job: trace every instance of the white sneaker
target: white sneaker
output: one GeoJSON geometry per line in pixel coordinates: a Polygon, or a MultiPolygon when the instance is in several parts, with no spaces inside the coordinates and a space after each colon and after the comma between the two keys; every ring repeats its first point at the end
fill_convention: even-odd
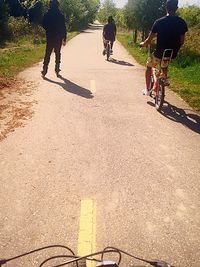
{"type": "Polygon", "coordinates": [[[151,95],[150,94],[149,90],[145,89],[142,90],[143,95],[147,96],[151,95]]]}

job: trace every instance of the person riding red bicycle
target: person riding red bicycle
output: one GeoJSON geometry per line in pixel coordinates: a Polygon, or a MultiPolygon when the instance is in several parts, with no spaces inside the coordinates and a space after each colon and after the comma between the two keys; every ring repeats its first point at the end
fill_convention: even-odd
{"type": "MultiPolygon", "coordinates": [[[[145,41],[140,43],[140,47],[146,47],[151,44],[152,40],[157,36],[156,48],[147,61],[147,66],[145,75],[146,79],[146,89],[142,90],[144,95],[149,95],[149,91],[151,82],[151,68],[155,67],[160,63],[165,49],[173,49],[173,54],[172,59],[175,59],[177,55],[179,50],[184,43],[185,38],[185,34],[188,30],[187,24],[183,19],[176,15],[176,12],[178,8],[178,0],[167,0],[166,7],[167,15],[155,21],[149,34],[149,35],[145,41]]],[[[162,70],[164,75],[167,77],[168,68],[163,68],[162,70]]]]}
{"type": "Polygon", "coordinates": [[[112,16],[109,16],[108,19],[108,23],[104,26],[103,31],[103,42],[104,46],[103,55],[107,54],[106,53],[107,40],[108,41],[110,41],[111,45],[111,54],[113,54],[113,45],[115,41],[117,29],[112,16]]]}

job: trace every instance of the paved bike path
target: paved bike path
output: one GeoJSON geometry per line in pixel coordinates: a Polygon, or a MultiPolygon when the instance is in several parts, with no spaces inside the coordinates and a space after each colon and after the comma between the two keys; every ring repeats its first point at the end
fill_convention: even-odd
{"type": "MultiPolygon", "coordinates": [[[[108,63],[102,55],[102,28],[92,27],[69,42],[62,52],[62,78],[57,78],[54,73],[54,61],[52,57],[49,73],[44,81],[40,76],[42,62],[23,72],[21,76],[34,87],[33,94],[30,98],[38,103],[33,105],[34,115],[22,128],[18,128],[0,143],[1,172],[0,203],[1,210],[0,225],[1,238],[0,243],[0,255],[4,257],[14,255],[33,248],[48,244],[61,243],[69,246],[77,251],[78,243],[81,200],[86,198],[94,201],[96,206],[96,223],[95,246],[97,250],[109,244],[133,252],[140,256],[166,259],[180,267],[198,266],[200,255],[200,216],[199,211],[200,193],[200,117],[191,111],[185,103],[173,93],[166,92],[169,105],[164,110],[163,114],[156,112],[150,99],[142,96],[141,91],[144,87],[144,70],[125,50],[119,43],[115,43],[113,59],[108,63]]],[[[44,256],[31,257],[28,266],[32,266],[44,256]]],[[[17,266],[25,266],[25,261],[20,260],[17,266]]]]}

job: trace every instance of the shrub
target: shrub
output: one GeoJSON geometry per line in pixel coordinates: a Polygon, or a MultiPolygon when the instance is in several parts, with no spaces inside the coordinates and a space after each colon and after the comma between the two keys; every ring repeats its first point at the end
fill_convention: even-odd
{"type": "Polygon", "coordinates": [[[16,18],[12,17],[10,17],[8,23],[8,29],[10,34],[10,38],[16,40],[22,37],[22,36],[24,37],[31,36],[33,40],[33,42],[38,42],[39,39],[40,41],[40,38],[45,36],[45,34],[43,29],[41,26],[28,22],[28,20],[23,17],[16,18]]]}
{"type": "Polygon", "coordinates": [[[30,23],[23,17],[16,18],[14,17],[10,17],[8,23],[8,27],[11,39],[15,39],[19,37],[22,36],[29,34],[31,30],[30,25],[30,23]]]}

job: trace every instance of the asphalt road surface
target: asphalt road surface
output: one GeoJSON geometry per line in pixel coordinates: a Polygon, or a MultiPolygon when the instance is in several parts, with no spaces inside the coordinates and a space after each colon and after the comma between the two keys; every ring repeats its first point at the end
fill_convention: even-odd
{"type": "MultiPolygon", "coordinates": [[[[140,93],[144,87],[144,68],[138,64],[119,43],[115,44],[112,60],[108,63],[102,55],[102,28],[94,25],[70,41],[62,51],[62,78],[56,78],[54,71],[54,58],[52,57],[49,72],[44,80],[40,74],[42,63],[37,64],[20,74],[21,78],[32,85],[32,93],[29,97],[34,103],[32,107],[34,113],[31,119],[25,121],[23,126],[8,135],[0,144],[0,258],[6,258],[47,245],[62,244],[70,247],[77,253],[82,254],[99,250],[108,245],[118,247],[142,257],[151,258],[158,258],[168,261],[178,267],[200,267],[200,116],[196,114],[178,97],[168,90],[162,114],[156,111],[150,98],[144,96],[140,93]]],[[[57,248],[48,252],[44,252],[9,263],[5,266],[36,266],[49,256],[64,253],[57,248]]],[[[125,256],[124,263],[136,264],[134,261],[125,256]]]]}

